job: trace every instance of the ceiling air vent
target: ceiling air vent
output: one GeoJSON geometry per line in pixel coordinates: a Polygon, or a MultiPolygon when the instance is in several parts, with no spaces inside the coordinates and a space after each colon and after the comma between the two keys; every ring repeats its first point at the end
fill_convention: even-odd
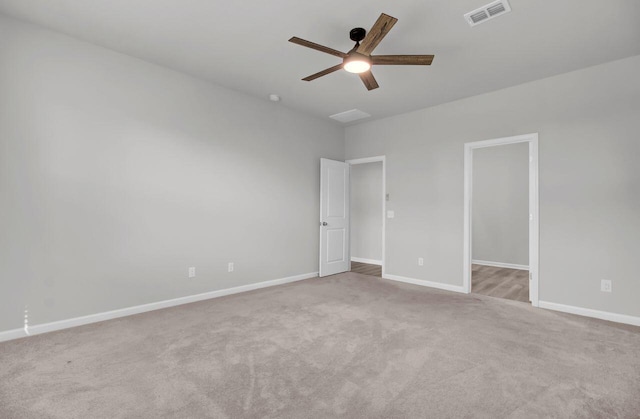
{"type": "Polygon", "coordinates": [[[465,20],[472,26],[479,24],[506,13],[510,12],[511,10],[510,6],[507,0],[498,0],[500,1],[495,1],[475,10],[472,11],[464,15],[465,20]]]}
{"type": "Polygon", "coordinates": [[[494,5],[490,7],[487,7],[487,11],[492,17],[506,11],[504,4],[500,2],[500,3],[494,5]]]}
{"type": "Polygon", "coordinates": [[[353,109],[351,110],[335,114],[329,117],[333,119],[339,121],[343,123],[353,122],[353,121],[361,119],[370,117],[371,115],[367,113],[357,109],[353,109]]]}
{"type": "Polygon", "coordinates": [[[475,13],[471,15],[470,16],[471,21],[475,24],[476,24],[484,20],[489,18],[489,17],[485,11],[486,10],[482,10],[479,12],[475,13]]]}

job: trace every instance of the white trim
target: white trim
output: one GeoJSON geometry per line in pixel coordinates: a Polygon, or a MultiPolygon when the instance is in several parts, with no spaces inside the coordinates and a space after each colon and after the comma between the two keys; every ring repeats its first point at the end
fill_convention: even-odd
{"type": "Polygon", "coordinates": [[[156,310],[235,294],[298,281],[313,278],[318,276],[318,271],[304,274],[249,284],[236,287],[219,290],[183,297],[146,304],[105,312],[32,326],[28,328],[29,334],[26,333],[24,329],[17,329],[0,332],[0,342],[69,328],[137,314],[156,310]]]}
{"type": "Polygon", "coordinates": [[[539,307],[546,309],[579,315],[594,318],[637,326],[640,326],[640,317],[608,312],[585,308],[549,302],[543,301],[539,301],[539,307]]]}
{"type": "Polygon", "coordinates": [[[463,287],[466,293],[471,293],[471,269],[472,255],[471,243],[472,221],[472,201],[473,191],[472,184],[473,162],[473,149],[489,147],[526,142],[529,142],[529,211],[530,215],[529,230],[529,269],[530,273],[529,290],[530,299],[532,306],[538,307],[539,283],[539,205],[538,198],[539,194],[538,171],[538,133],[532,133],[523,135],[473,142],[464,144],[464,216],[463,227],[464,231],[463,248],[463,287]]]}
{"type": "Polygon", "coordinates": [[[382,259],[380,264],[383,278],[385,274],[386,243],[386,156],[384,155],[378,156],[346,160],[345,162],[351,165],[363,164],[367,163],[382,162],[382,259]]]}
{"type": "Polygon", "coordinates": [[[16,339],[21,338],[27,336],[24,329],[14,329],[6,331],[0,332],[0,342],[2,342],[16,339]]]}
{"type": "Polygon", "coordinates": [[[378,162],[384,162],[385,158],[384,154],[381,156],[376,156],[363,158],[353,159],[346,160],[345,162],[352,165],[353,165],[378,162]]]}
{"type": "Polygon", "coordinates": [[[522,270],[529,270],[529,266],[527,265],[523,265],[507,263],[499,262],[488,261],[478,260],[472,260],[472,264],[495,267],[522,270]]]}
{"type": "Polygon", "coordinates": [[[435,282],[424,280],[405,277],[396,275],[387,274],[382,276],[381,278],[395,281],[417,285],[449,291],[461,293],[466,293],[466,290],[461,286],[435,282]]]}
{"type": "Polygon", "coordinates": [[[357,262],[362,263],[375,265],[382,266],[382,261],[380,260],[376,260],[363,258],[355,257],[352,256],[351,259],[352,262],[357,262]]]}
{"type": "Polygon", "coordinates": [[[509,137],[505,137],[499,138],[466,143],[465,142],[465,146],[468,146],[473,149],[477,148],[481,148],[511,144],[526,142],[529,142],[533,140],[538,138],[538,133],[529,133],[531,134],[526,134],[509,137]]]}
{"type": "Polygon", "coordinates": [[[530,299],[534,307],[539,307],[539,179],[538,146],[538,133],[531,134],[532,138],[529,144],[529,202],[530,214],[529,237],[529,260],[530,282],[530,299]]]}

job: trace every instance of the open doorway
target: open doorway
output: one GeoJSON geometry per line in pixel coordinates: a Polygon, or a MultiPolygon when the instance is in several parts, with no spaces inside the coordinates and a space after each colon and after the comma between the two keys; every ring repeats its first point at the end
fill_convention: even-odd
{"type": "Polygon", "coordinates": [[[529,151],[527,143],[516,143],[491,147],[479,148],[473,151],[472,194],[472,272],[471,276],[472,292],[489,296],[524,302],[529,302],[528,265],[528,172],[529,151]]]}
{"type": "Polygon", "coordinates": [[[385,222],[384,213],[385,208],[384,156],[352,160],[347,161],[350,165],[350,221],[351,225],[350,232],[350,271],[376,277],[382,277],[384,270],[384,226],[385,222]]]}
{"type": "Polygon", "coordinates": [[[465,193],[464,256],[464,284],[466,291],[507,299],[538,304],[538,189],[537,134],[525,135],[465,144],[465,193]]]}

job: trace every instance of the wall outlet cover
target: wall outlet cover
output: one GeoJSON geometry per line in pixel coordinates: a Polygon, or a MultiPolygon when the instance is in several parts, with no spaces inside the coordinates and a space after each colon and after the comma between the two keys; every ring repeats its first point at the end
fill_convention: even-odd
{"type": "Polygon", "coordinates": [[[612,291],[612,284],[611,280],[607,280],[603,279],[601,281],[601,291],[611,293],[612,291]]]}
{"type": "Polygon", "coordinates": [[[188,272],[188,277],[190,278],[194,278],[196,276],[195,267],[189,267],[188,272]]]}

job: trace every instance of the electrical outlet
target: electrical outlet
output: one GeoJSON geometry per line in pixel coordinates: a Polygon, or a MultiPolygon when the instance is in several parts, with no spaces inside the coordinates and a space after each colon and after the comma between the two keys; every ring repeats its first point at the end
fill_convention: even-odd
{"type": "Polygon", "coordinates": [[[196,274],[195,267],[189,267],[188,270],[188,277],[191,278],[195,278],[196,274]]]}
{"type": "Polygon", "coordinates": [[[229,262],[228,265],[228,272],[233,272],[234,270],[234,264],[233,262],[229,262]]]}
{"type": "Polygon", "coordinates": [[[611,293],[612,291],[612,281],[610,280],[601,279],[601,291],[611,293]]]}
{"type": "Polygon", "coordinates": [[[418,264],[419,266],[423,266],[424,264],[424,258],[420,257],[419,259],[418,257],[418,264]]]}

